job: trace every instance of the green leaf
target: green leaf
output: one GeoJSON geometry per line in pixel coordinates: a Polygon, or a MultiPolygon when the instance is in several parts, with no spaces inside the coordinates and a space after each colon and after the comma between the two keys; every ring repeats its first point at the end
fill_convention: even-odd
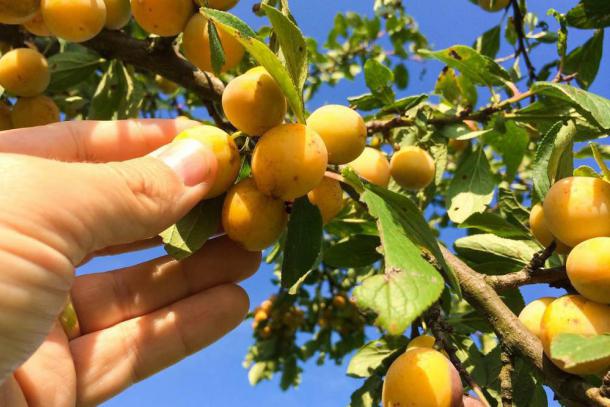
{"type": "Polygon", "coordinates": [[[375,375],[370,377],[364,381],[363,385],[352,394],[349,406],[347,407],[377,407],[380,403],[383,383],[383,379],[380,377],[375,375]]]}
{"type": "Polygon", "coordinates": [[[420,50],[419,52],[426,56],[434,58],[439,60],[452,68],[459,70],[462,74],[469,78],[474,84],[486,86],[500,86],[511,79],[508,72],[491,58],[481,54],[472,48],[461,45],[456,45],[446,49],[438,51],[420,50]]]}
{"type": "Polygon", "coordinates": [[[574,27],[583,29],[602,28],[610,26],[610,3],[605,0],[582,0],[579,4],[568,12],[566,16],[568,24],[574,27]]]}
{"type": "Polygon", "coordinates": [[[467,259],[479,263],[499,261],[507,261],[525,266],[540,249],[538,245],[532,241],[507,239],[491,234],[479,234],[457,239],[454,244],[457,253],[467,259]]]}
{"type": "Polygon", "coordinates": [[[460,164],[455,173],[453,178],[450,183],[447,194],[448,212],[449,218],[454,222],[459,224],[469,218],[472,214],[484,212],[487,207],[492,201],[496,185],[496,181],[488,161],[482,148],[478,148],[476,151],[470,152],[460,164]]]}
{"type": "Polygon", "coordinates": [[[539,201],[543,201],[550,187],[556,180],[561,178],[558,174],[562,156],[566,153],[571,153],[572,142],[575,135],[575,127],[572,121],[565,125],[561,122],[557,122],[542,139],[538,145],[538,147],[532,168],[532,176],[534,184],[534,189],[539,201]]]}
{"type": "Polygon", "coordinates": [[[602,57],[603,50],[604,34],[604,30],[597,30],[591,39],[581,46],[572,51],[566,58],[564,65],[564,72],[567,74],[577,73],[576,80],[583,89],[588,89],[595,79],[598,73],[602,57]]]}
{"type": "Polygon", "coordinates": [[[445,101],[455,106],[461,106],[472,107],[476,105],[478,96],[476,88],[468,78],[462,74],[458,76],[453,68],[445,67],[442,71],[437,80],[434,90],[435,94],[441,95],[445,101]]]}
{"type": "Polygon", "coordinates": [[[320,253],[321,248],[323,227],[321,214],[317,206],[311,204],[306,196],[298,199],[294,202],[289,222],[285,245],[281,279],[282,287],[289,288],[298,282],[314,265],[320,253]]]}
{"type": "Polygon", "coordinates": [[[385,104],[393,103],[396,98],[392,89],[392,85],[394,78],[392,70],[375,59],[370,59],[366,61],[364,67],[365,81],[367,86],[371,91],[373,95],[385,104]]]}
{"type": "MultiPolygon", "coordinates": [[[[377,324],[386,330],[392,335],[399,335],[419,316],[435,302],[440,298],[444,285],[442,278],[431,264],[423,259],[421,249],[411,240],[405,227],[409,223],[404,214],[405,210],[390,203],[375,191],[371,191],[371,186],[367,185],[367,190],[363,193],[362,198],[368,206],[369,211],[378,221],[378,226],[383,247],[385,262],[385,273],[381,275],[375,275],[364,280],[363,284],[353,291],[359,307],[371,309],[377,313],[377,324]]],[[[386,190],[388,194],[400,195],[392,193],[386,190]]]]}
{"type": "MultiPolygon", "coordinates": [[[[461,293],[458,279],[454,272],[447,264],[443,256],[436,238],[425,218],[415,203],[405,196],[385,189],[373,184],[368,184],[364,187],[368,190],[364,197],[367,205],[372,193],[377,196],[373,200],[377,202],[378,198],[382,200],[386,208],[392,215],[392,220],[389,225],[399,225],[406,234],[415,244],[431,253],[437,263],[445,274],[449,282],[457,293],[461,293]]],[[[387,262],[387,248],[386,250],[386,264],[387,262]]],[[[374,215],[378,220],[379,227],[379,217],[374,215]]]]}
{"type": "Polygon", "coordinates": [[[515,407],[546,407],[549,405],[544,387],[544,383],[537,375],[536,371],[532,369],[530,364],[521,357],[515,355],[514,369],[512,376],[513,389],[520,389],[513,393],[513,401],[515,407]]]}
{"type": "Polygon", "coordinates": [[[249,54],[273,76],[286,97],[289,104],[299,123],[306,124],[302,95],[296,84],[293,81],[289,72],[284,66],[280,60],[267,45],[256,38],[255,33],[242,21],[230,14],[216,10],[208,9],[203,9],[203,14],[214,23],[242,44],[249,54]]]}
{"type": "Polygon", "coordinates": [[[492,59],[496,57],[500,47],[500,42],[501,28],[499,24],[491,29],[485,32],[482,36],[478,37],[474,45],[474,49],[480,53],[492,59]]]}
{"type": "Polygon", "coordinates": [[[301,92],[307,78],[308,71],[307,52],[307,46],[303,34],[299,28],[292,20],[277,9],[266,4],[262,4],[262,9],[270,20],[280,45],[283,57],[286,62],[286,66],[291,76],[294,83],[301,92]]]}
{"type": "Polygon", "coordinates": [[[592,168],[588,166],[584,165],[580,166],[574,170],[574,176],[583,177],[601,178],[600,174],[599,174],[592,168]]]}
{"type": "Polygon", "coordinates": [[[554,359],[558,359],[565,363],[565,368],[572,368],[584,363],[596,361],[610,357],[610,335],[603,335],[588,337],[580,335],[570,334],[560,334],[551,342],[551,354],[554,359]]]}
{"type": "Polygon", "coordinates": [[[103,75],[100,80],[97,88],[91,100],[88,117],[91,120],[109,120],[113,119],[115,113],[121,101],[125,96],[125,90],[119,86],[120,80],[118,76],[122,74],[122,70],[117,70],[118,61],[112,61],[103,75]]]}
{"type": "Polygon", "coordinates": [[[83,52],[70,51],[56,54],[50,57],[48,61],[51,74],[51,81],[47,90],[52,93],[64,91],[90,78],[105,60],[92,53],[83,52]]]}
{"type": "Polygon", "coordinates": [[[532,86],[532,91],[536,94],[561,100],[571,105],[584,116],[592,121],[602,129],[609,130],[610,126],[610,100],[589,92],[568,85],[546,82],[538,82],[532,86]]]}
{"type": "Polygon", "coordinates": [[[502,155],[503,161],[506,167],[506,174],[505,178],[508,182],[513,180],[520,166],[527,151],[529,143],[529,137],[526,130],[520,127],[513,121],[508,121],[504,123],[504,132],[494,131],[486,135],[485,139],[493,148],[497,152],[502,155]]]}
{"type": "Polygon", "coordinates": [[[220,39],[218,31],[215,24],[212,23],[207,25],[210,48],[212,66],[214,73],[218,74],[221,70],[226,61],[225,56],[224,50],[220,39]]]}
{"type": "Polygon", "coordinates": [[[368,378],[377,370],[384,367],[384,362],[391,358],[398,356],[405,350],[409,340],[402,335],[397,337],[383,337],[377,340],[371,341],[358,350],[352,358],[348,366],[347,373],[349,376],[361,378],[368,378]]]}
{"type": "Polygon", "coordinates": [[[380,260],[383,256],[376,250],[380,245],[380,241],[377,236],[363,235],[354,235],[333,245],[324,252],[323,260],[326,265],[338,268],[353,268],[369,266],[380,260]]]}
{"type": "Polygon", "coordinates": [[[476,213],[472,215],[459,225],[460,228],[475,229],[502,237],[507,238],[529,238],[529,232],[509,222],[504,218],[497,214],[488,212],[476,213]]]}
{"type": "Polygon", "coordinates": [[[220,224],[220,219],[224,197],[222,196],[209,200],[205,200],[201,202],[194,208],[183,218],[174,225],[164,231],[160,235],[165,245],[165,249],[168,254],[177,260],[181,260],[190,256],[200,249],[208,240],[212,236],[219,230],[220,224]]]}
{"type": "Polygon", "coordinates": [[[529,215],[530,213],[517,199],[515,192],[509,188],[503,187],[499,187],[498,207],[502,216],[512,223],[526,231],[529,231],[528,225],[529,221],[529,215]]]}
{"type": "Polygon", "coordinates": [[[379,115],[383,115],[388,113],[395,112],[399,113],[407,111],[419,105],[428,99],[428,95],[424,94],[414,95],[399,99],[394,102],[384,106],[379,112],[379,115]]]}

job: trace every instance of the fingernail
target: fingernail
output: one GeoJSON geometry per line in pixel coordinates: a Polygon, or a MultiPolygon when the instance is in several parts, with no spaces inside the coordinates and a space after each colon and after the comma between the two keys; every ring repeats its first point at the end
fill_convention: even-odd
{"type": "Polygon", "coordinates": [[[215,157],[211,151],[199,142],[191,139],[183,139],[162,147],[149,155],[160,160],[170,167],[183,182],[187,186],[192,187],[209,181],[213,174],[213,169],[215,165],[215,157]]]}

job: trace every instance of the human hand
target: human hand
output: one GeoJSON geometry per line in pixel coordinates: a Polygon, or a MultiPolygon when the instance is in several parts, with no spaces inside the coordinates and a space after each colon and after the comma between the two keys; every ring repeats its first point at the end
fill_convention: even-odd
{"type": "Polygon", "coordinates": [[[0,133],[0,209],[0,384],[0,406],[85,406],[98,404],[137,382],[212,343],[240,323],[248,310],[248,298],[244,291],[234,284],[255,272],[260,262],[260,253],[247,253],[225,237],[212,240],[197,254],[181,263],[164,257],[129,268],[75,278],[74,268],[94,254],[123,252],[159,244],[156,235],[183,216],[204,196],[215,178],[216,162],[214,155],[198,142],[187,140],[166,146],[180,131],[197,123],[186,120],[133,120],[109,122],[70,122],[0,133]],[[57,320],[70,295],[80,322],[80,333],[74,338],[68,338],[57,320]]]}

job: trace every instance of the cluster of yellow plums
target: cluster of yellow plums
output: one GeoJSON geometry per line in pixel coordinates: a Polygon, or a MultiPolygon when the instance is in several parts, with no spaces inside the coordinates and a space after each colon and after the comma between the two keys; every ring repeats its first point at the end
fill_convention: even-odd
{"type": "Polygon", "coordinates": [[[366,321],[359,311],[357,307],[354,299],[350,299],[344,294],[340,293],[333,296],[332,299],[325,300],[319,304],[319,312],[318,325],[323,329],[331,329],[345,336],[349,335],[362,328],[366,321]]]}
{"type": "Polygon", "coordinates": [[[34,49],[26,48],[19,48],[6,52],[0,59],[0,85],[7,91],[19,98],[13,107],[5,103],[0,102],[0,131],[15,128],[29,127],[57,122],[60,120],[60,110],[53,100],[43,94],[50,83],[50,74],[48,62],[44,56],[34,49]]]}
{"type": "MultiPolygon", "coordinates": [[[[546,354],[550,357],[551,342],[557,335],[566,333],[592,336],[610,333],[610,261],[610,184],[601,178],[587,177],[569,177],[556,182],[547,193],[543,204],[538,204],[531,210],[530,225],[533,235],[546,247],[555,241],[558,253],[567,254],[566,268],[568,277],[572,285],[580,295],[568,295],[557,299],[551,298],[541,298],[529,304],[520,314],[521,321],[542,341],[546,354]]],[[[610,368],[610,359],[604,359],[568,368],[559,360],[552,360],[559,367],[573,374],[603,374],[610,368]]]]}
{"type": "Polygon", "coordinates": [[[268,299],[264,300],[253,312],[253,321],[252,326],[258,336],[262,339],[268,339],[275,333],[279,333],[285,337],[293,336],[296,331],[304,322],[304,312],[296,306],[286,303],[280,303],[274,295],[268,299]]]}
{"type": "MultiPolygon", "coordinates": [[[[111,30],[120,30],[128,24],[132,16],[145,31],[161,37],[173,37],[182,33],[182,46],[185,57],[192,63],[203,71],[212,71],[211,54],[206,20],[197,10],[197,6],[193,0],[21,0],[0,0],[0,23],[22,25],[31,33],[38,36],[54,36],[70,42],[79,43],[87,41],[99,34],[105,28],[111,30]]],[[[237,41],[219,29],[219,35],[225,54],[225,63],[221,70],[230,70],[242,60],[245,51],[237,41]]],[[[239,0],[207,0],[206,4],[211,8],[227,10],[235,6],[239,0]]]]}
{"type": "Polygon", "coordinates": [[[209,146],[216,154],[219,164],[219,175],[207,198],[216,197],[228,190],[223,206],[222,223],[227,235],[249,250],[258,251],[267,247],[277,240],[285,228],[287,221],[285,203],[306,195],[310,201],[320,209],[323,221],[327,223],[339,213],[344,205],[343,194],[339,181],[325,175],[328,164],[350,166],[363,178],[385,187],[391,176],[403,187],[417,190],[425,187],[434,179],[435,169],[433,160],[427,152],[417,147],[405,147],[394,153],[390,163],[382,151],[366,146],[367,130],[364,120],[357,112],[344,106],[328,105],[320,108],[310,115],[306,124],[284,124],[287,111],[287,103],[282,91],[272,76],[262,67],[256,67],[230,81],[223,94],[222,105],[226,117],[240,132],[256,139],[256,145],[252,153],[251,176],[234,185],[241,163],[239,153],[233,137],[217,127],[203,126],[188,130],[179,135],[177,139],[194,138],[209,146]]]}
{"type": "Polygon", "coordinates": [[[392,363],[388,370],[384,381],[382,393],[382,407],[410,406],[415,407],[484,407],[480,400],[464,394],[459,373],[444,352],[439,351],[434,348],[436,340],[432,335],[422,335],[412,340],[407,346],[407,350],[392,363]]]}

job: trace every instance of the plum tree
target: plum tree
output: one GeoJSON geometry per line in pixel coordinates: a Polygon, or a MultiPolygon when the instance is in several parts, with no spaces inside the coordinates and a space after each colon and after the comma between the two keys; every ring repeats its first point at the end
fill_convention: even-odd
{"type": "Polygon", "coordinates": [[[0,131],[9,130],[13,128],[11,117],[11,109],[6,103],[2,102],[0,102],[0,131]]]}
{"type": "Polygon", "coordinates": [[[551,297],[544,297],[533,301],[523,308],[518,317],[521,322],[527,327],[530,332],[540,339],[542,336],[542,332],[541,327],[544,314],[547,308],[555,299],[551,297]]]}
{"type": "Polygon", "coordinates": [[[408,146],[402,148],[393,154],[390,164],[390,170],[392,178],[402,187],[409,190],[418,190],[426,188],[434,180],[435,172],[435,166],[434,161],[428,152],[416,146],[408,146]]]}
{"type": "Polygon", "coordinates": [[[50,83],[50,75],[48,62],[44,56],[34,49],[26,48],[17,48],[7,53],[0,58],[0,85],[4,87],[7,91],[18,96],[31,97],[38,95],[44,92],[50,83]]]}
{"type": "Polygon", "coordinates": [[[275,127],[265,133],[256,145],[252,157],[252,174],[260,191],[270,196],[287,201],[291,201],[306,194],[313,189],[322,181],[328,162],[328,157],[325,145],[320,136],[313,129],[301,124],[284,124],[275,127]]]}
{"type": "Polygon", "coordinates": [[[605,304],[610,304],[610,237],[599,237],[582,242],[574,248],[568,257],[566,265],[567,273],[570,281],[579,294],[590,300],[605,304]]]}
{"type": "Polygon", "coordinates": [[[571,248],[556,239],[549,229],[544,214],[543,204],[537,203],[531,210],[529,219],[530,229],[533,236],[545,247],[549,247],[554,241],[556,244],[556,251],[561,254],[566,254],[570,252],[571,248]]]}
{"type": "Polygon", "coordinates": [[[222,104],[225,115],[234,126],[241,131],[251,136],[259,136],[282,123],[287,111],[287,104],[285,96],[273,77],[262,67],[256,67],[229,82],[222,96],[222,104]]]}
{"type": "Polygon", "coordinates": [[[407,349],[425,348],[429,349],[433,349],[436,342],[436,338],[431,335],[420,335],[410,341],[407,346],[407,349]]]}
{"type": "Polygon", "coordinates": [[[14,128],[22,128],[40,126],[53,123],[60,121],[60,110],[54,101],[49,97],[42,95],[29,98],[20,98],[13,107],[11,113],[11,120],[14,128]]]}
{"type": "Polygon", "coordinates": [[[425,348],[413,348],[405,352],[394,361],[388,370],[383,384],[382,395],[382,407],[406,406],[419,407],[462,407],[463,390],[460,377],[456,369],[443,354],[433,349],[425,348]]]}
{"type": "Polygon", "coordinates": [[[345,164],[354,160],[361,154],[365,147],[366,142],[367,130],[366,125],[362,117],[355,111],[347,107],[339,105],[327,105],[318,109],[311,114],[307,121],[307,125],[314,129],[323,139],[328,151],[329,163],[334,164],[345,164]]]}
{"type": "Polygon", "coordinates": [[[212,8],[226,11],[236,6],[239,1],[240,0],[208,0],[208,6],[212,8]]]}
{"type": "Polygon", "coordinates": [[[480,7],[487,11],[494,12],[496,12],[504,9],[509,5],[510,1],[511,0],[478,0],[478,3],[480,7]]]}
{"type": "Polygon", "coordinates": [[[239,152],[234,140],[225,132],[217,127],[205,125],[188,129],[178,135],[174,140],[193,139],[198,141],[211,149],[218,161],[218,167],[215,181],[207,195],[206,198],[214,198],[226,192],[236,179],[238,175],[241,164],[239,152]]]}
{"type": "Polygon", "coordinates": [[[596,237],[605,236],[610,236],[610,184],[598,178],[586,177],[568,177],[557,182],[551,187],[544,200],[544,216],[549,229],[556,238],[572,248],[583,241],[596,237]]]}
{"type": "Polygon", "coordinates": [[[21,24],[31,19],[39,9],[40,5],[40,0],[0,0],[0,23],[5,24],[21,24]]]}
{"type": "Polygon", "coordinates": [[[106,5],[107,14],[105,26],[107,29],[114,30],[118,30],[124,27],[129,23],[131,16],[131,9],[130,0],[104,0],[106,5]]]}
{"type": "MultiPolygon", "coordinates": [[[[182,43],[184,54],[188,60],[200,69],[209,72],[213,71],[207,19],[202,15],[198,13],[191,17],[184,30],[182,43]]],[[[221,72],[232,70],[240,63],[244,56],[245,51],[242,45],[235,39],[220,28],[218,28],[218,34],[223,48],[225,61],[221,68],[221,72]]]]}
{"type": "Polygon", "coordinates": [[[546,355],[552,360],[555,365],[566,372],[578,375],[597,375],[606,372],[610,366],[610,357],[603,358],[580,364],[567,369],[562,361],[551,358],[550,351],[552,341],[557,335],[565,333],[576,334],[586,336],[595,336],[610,333],[610,307],[588,300],[580,295],[568,295],[555,300],[548,305],[543,316],[541,327],[542,334],[541,339],[546,355]]]}
{"type": "Polygon", "coordinates": [[[324,177],[320,184],[310,191],[307,195],[310,202],[318,207],[322,216],[323,222],[325,225],[332,220],[344,207],[343,192],[339,182],[333,178],[324,177]]]}
{"type": "Polygon", "coordinates": [[[131,0],[131,10],[134,18],[139,25],[147,32],[161,36],[174,36],[180,34],[184,29],[194,12],[194,4],[192,0],[131,0]]]}
{"type": "Polygon", "coordinates": [[[238,183],[229,190],[225,199],[222,212],[222,223],[224,230],[231,239],[239,243],[246,249],[252,251],[258,251],[267,247],[277,240],[287,225],[287,215],[282,201],[266,195],[258,190],[253,179],[249,178],[238,183]]]}
{"type": "Polygon", "coordinates": [[[31,19],[23,23],[24,28],[29,32],[34,35],[41,36],[51,36],[52,34],[45,22],[40,11],[38,11],[31,19]]]}
{"type": "Polygon", "coordinates": [[[50,31],[54,36],[59,37],[65,40],[78,43],[86,41],[92,38],[102,31],[106,22],[106,18],[107,12],[104,0],[74,0],[70,1],[60,0],[41,0],[41,10],[44,21],[50,31]]]}
{"type": "Polygon", "coordinates": [[[386,188],[390,179],[390,165],[385,155],[380,151],[370,147],[366,147],[360,156],[355,160],[349,163],[348,166],[354,170],[359,176],[372,183],[386,188]]]}

